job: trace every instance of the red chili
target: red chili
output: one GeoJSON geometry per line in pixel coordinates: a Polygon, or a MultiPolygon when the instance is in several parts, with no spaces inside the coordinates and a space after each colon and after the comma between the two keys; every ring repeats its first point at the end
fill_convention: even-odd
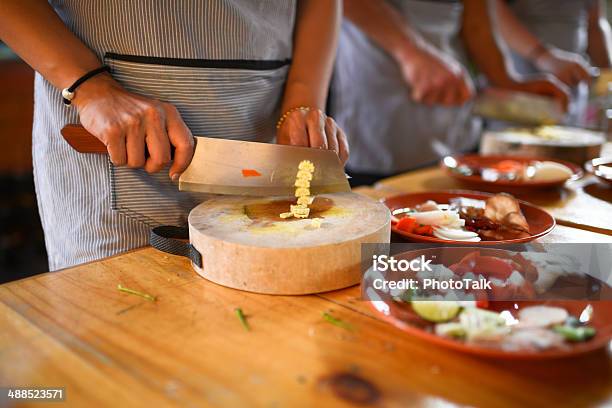
{"type": "Polygon", "coordinates": [[[261,176],[261,173],[254,169],[242,169],[242,176],[245,177],[257,177],[261,176]]]}
{"type": "Polygon", "coordinates": [[[399,220],[396,226],[396,228],[400,230],[405,232],[412,233],[415,227],[416,221],[415,219],[408,216],[405,216],[399,220]]]}

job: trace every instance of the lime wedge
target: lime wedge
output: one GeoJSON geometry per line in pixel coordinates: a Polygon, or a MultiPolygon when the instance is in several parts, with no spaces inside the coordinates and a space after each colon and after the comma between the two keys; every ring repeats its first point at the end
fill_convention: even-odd
{"type": "Polygon", "coordinates": [[[411,301],[411,305],[415,313],[422,318],[431,322],[445,322],[451,320],[459,314],[461,308],[457,301],[426,301],[422,300],[416,301],[411,301]]]}

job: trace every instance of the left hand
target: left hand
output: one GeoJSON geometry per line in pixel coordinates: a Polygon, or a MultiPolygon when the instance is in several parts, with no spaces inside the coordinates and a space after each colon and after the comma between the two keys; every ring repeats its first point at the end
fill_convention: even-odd
{"type": "Polygon", "coordinates": [[[342,163],[345,164],[349,156],[349,151],[347,139],[344,132],[333,119],[318,109],[312,109],[307,111],[303,110],[295,110],[288,115],[277,131],[277,143],[281,144],[310,147],[333,150],[337,153],[342,163]]]}
{"type": "Polygon", "coordinates": [[[589,64],[580,55],[560,50],[552,47],[533,60],[533,64],[541,71],[549,73],[553,75],[568,86],[573,87],[577,85],[582,81],[590,83],[591,79],[589,71],[589,64]]]}

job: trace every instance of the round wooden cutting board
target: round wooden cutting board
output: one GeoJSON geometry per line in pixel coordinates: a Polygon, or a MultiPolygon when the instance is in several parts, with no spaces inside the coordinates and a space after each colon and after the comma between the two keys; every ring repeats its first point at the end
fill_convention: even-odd
{"type": "Polygon", "coordinates": [[[278,214],[289,211],[289,205],[294,203],[294,197],[224,197],[212,199],[201,204],[192,210],[188,218],[191,244],[202,254],[202,269],[193,264],[195,270],[203,277],[221,285],[243,290],[261,293],[290,295],[315,293],[339,289],[359,283],[361,279],[361,243],[390,243],[390,212],[383,204],[352,192],[318,195],[311,205],[310,217],[306,219],[281,219],[278,214]],[[321,218],[320,228],[312,227],[312,218],[321,218]]]}

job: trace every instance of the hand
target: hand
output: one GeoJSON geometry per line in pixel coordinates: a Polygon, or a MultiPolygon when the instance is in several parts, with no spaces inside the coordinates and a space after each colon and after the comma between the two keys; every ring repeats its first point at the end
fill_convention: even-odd
{"type": "Polygon", "coordinates": [[[571,87],[578,85],[582,81],[591,82],[591,77],[589,71],[589,65],[580,55],[556,49],[548,49],[532,61],[533,63],[540,71],[552,74],[565,84],[571,87]]]}
{"type": "Polygon", "coordinates": [[[558,102],[564,112],[567,112],[570,96],[569,88],[554,77],[549,76],[545,76],[534,79],[529,79],[519,83],[514,88],[514,89],[525,92],[536,94],[553,98],[554,100],[558,102]]]}
{"type": "Polygon", "coordinates": [[[312,109],[308,111],[302,110],[296,110],[290,113],[281,125],[277,132],[277,143],[281,144],[310,147],[333,150],[337,153],[343,164],[348,160],[349,154],[348,143],[344,132],[336,123],[333,118],[326,116],[320,109],[312,109]]]}
{"type": "Polygon", "coordinates": [[[412,48],[401,56],[398,61],[405,79],[412,89],[412,100],[428,105],[461,106],[474,96],[474,85],[460,63],[448,56],[427,45],[421,45],[416,48],[412,48]]]}
{"type": "Polygon", "coordinates": [[[189,164],[193,156],[194,146],[193,136],[181,118],[179,113],[173,105],[128,92],[108,75],[98,75],[83,84],[76,93],[73,103],[77,108],[82,126],[106,145],[112,163],[117,166],[127,165],[131,168],[144,167],[148,173],[158,172],[171,161],[170,145],[175,146],[174,159],[168,175],[175,181],[189,164]],[[150,156],[145,159],[145,144],[150,156]]]}

